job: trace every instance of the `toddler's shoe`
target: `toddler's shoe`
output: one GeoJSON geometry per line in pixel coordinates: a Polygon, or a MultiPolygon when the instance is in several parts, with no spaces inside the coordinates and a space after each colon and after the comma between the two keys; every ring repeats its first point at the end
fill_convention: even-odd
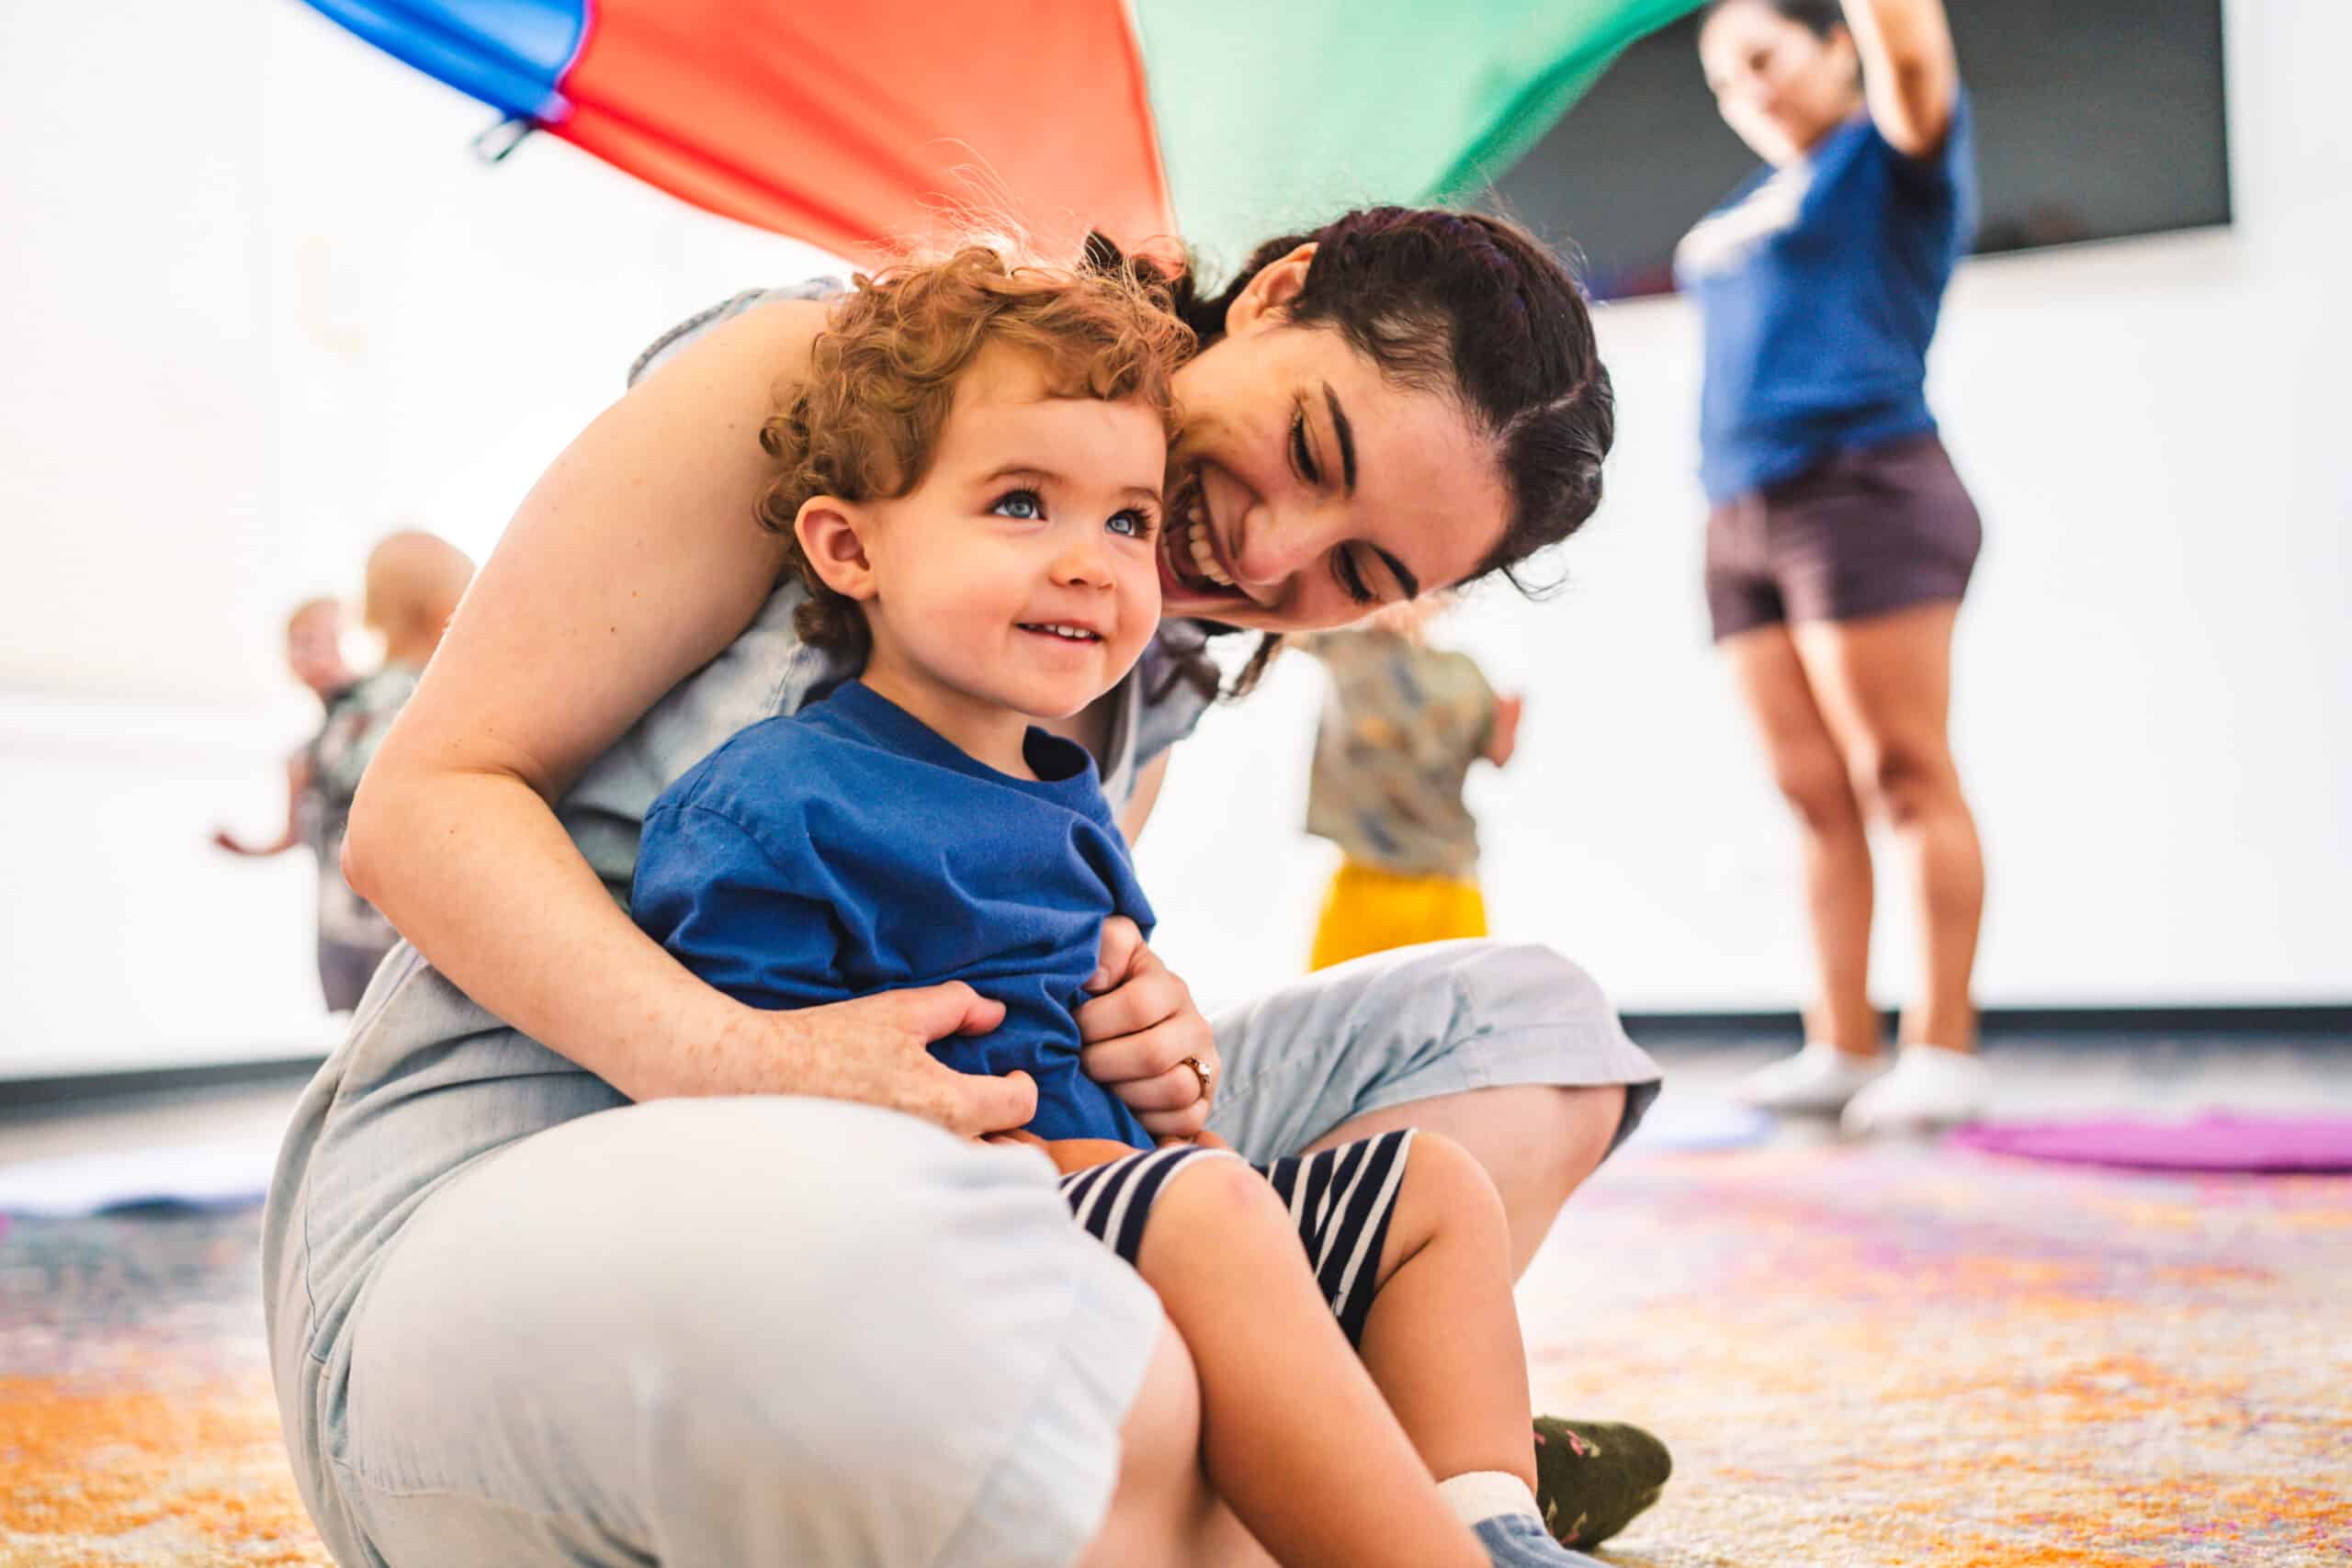
{"type": "Polygon", "coordinates": [[[1503,1516],[1484,1520],[1474,1527],[1474,1532],[1494,1568],[1603,1568],[1599,1560],[1564,1547],[1548,1535],[1541,1522],[1531,1516],[1503,1516]]]}
{"type": "Polygon", "coordinates": [[[1586,1421],[1540,1416],[1534,1419],[1537,1472],[1536,1500],[1546,1527],[1562,1546],[1581,1549],[1593,1547],[1619,1533],[1635,1517],[1657,1502],[1673,1469],[1670,1455],[1663,1442],[1645,1429],[1628,1424],[1586,1421]]]}
{"type": "Polygon", "coordinates": [[[1826,1042],[1807,1043],[1801,1051],[1750,1073],[1730,1090],[1734,1098],[1748,1105],[1772,1111],[1826,1115],[1837,1113],[1867,1087],[1888,1071],[1883,1055],[1862,1056],[1839,1050],[1826,1042]]]}
{"type": "Polygon", "coordinates": [[[1984,1109],[1988,1075],[1982,1062],[1973,1054],[1921,1043],[1903,1046],[1894,1067],[1853,1097],[1840,1118],[1844,1133],[1855,1136],[1931,1131],[1973,1119],[1984,1109]]]}

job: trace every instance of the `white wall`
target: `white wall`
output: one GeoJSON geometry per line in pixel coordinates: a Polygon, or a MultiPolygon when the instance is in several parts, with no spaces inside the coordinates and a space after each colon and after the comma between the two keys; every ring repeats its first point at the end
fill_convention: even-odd
{"type": "MultiPolygon", "coordinates": [[[[0,307],[10,353],[0,383],[0,802],[18,840],[0,901],[0,1077],[280,1052],[324,1030],[308,970],[306,869],[228,862],[202,843],[216,818],[264,833],[283,808],[277,762],[304,725],[278,667],[278,622],[300,596],[350,584],[368,540],[401,522],[435,526],[481,555],[546,458],[617,390],[620,370],[652,331],[740,286],[811,270],[805,249],[699,215],[552,141],[484,170],[462,151],[491,114],[406,72],[288,0],[63,8],[7,0],[0,85],[0,307]]],[[[2335,0],[2240,0],[2230,12],[2237,227],[2217,233],[1971,265],[1956,286],[1933,374],[1950,442],[1984,506],[1992,537],[1962,639],[1958,728],[1994,862],[1983,993],[1991,1003],[2340,999],[2352,996],[2352,569],[2345,274],[2352,169],[2335,80],[2352,18],[2335,0]]],[[[1554,942],[1586,960],[1632,1006],[1784,1005],[1801,969],[1790,837],[1706,645],[1697,590],[1700,500],[1690,480],[1696,349],[1688,312],[1658,300],[1611,310],[1602,329],[1624,416],[1607,509],[1566,557],[1571,589],[1544,606],[1487,592],[1453,626],[1504,682],[1534,689],[1521,762],[1479,784],[1498,929],[1554,942]]],[[[1317,675],[1303,660],[1184,750],[1143,855],[1170,959],[1208,995],[1236,995],[1295,971],[1329,854],[1296,833],[1317,675]]],[[[1908,956],[1891,942],[1882,974],[1896,996],[1908,956]]]]}
{"type": "MultiPolygon", "coordinates": [[[[2352,1000],[2352,143],[2344,111],[2340,64],[2352,55],[2352,11],[2332,0],[2243,0],[2228,11],[2235,224],[2231,230],[1968,264],[1952,289],[1930,379],[1948,442],[1987,516],[1988,544],[1962,626],[1956,673],[1956,742],[1991,863],[1980,995],[1996,1005],[2352,1000]]],[[[1544,605],[1484,592],[1445,628],[1505,685],[1532,692],[1519,761],[1479,781],[1487,889],[1498,932],[1550,941],[1587,964],[1628,1007],[1666,1010],[1792,1006],[1805,972],[1793,835],[1707,639],[1699,584],[1703,503],[1694,481],[1697,321],[1683,301],[1659,299],[1608,310],[1601,329],[1622,409],[1608,503],[1562,558],[1571,587],[1544,605]]],[[[1216,717],[1173,762],[1169,800],[1141,855],[1164,919],[1161,951],[1201,990],[1229,996],[1280,979],[1302,962],[1329,849],[1295,836],[1318,673],[1302,659],[1250,705],[1216,717]]],[[[1882,879],[1878,990],[1899,1001],[1912,970],[1902,885],[1882,879]]]]}
{"type": "Polygon", "coordinates": [[[823,269],[808,248],[700,214],[553,141],[535,141],[493,170],[466,150],[494,115],[378,54],[290,0],[55,6],[7,0],[0,94],[0,306],[8,350],[0,382],[0,799],[17,841],[0,901],[0,1077],[313,1049],[327,1029],[310,969],[308,864],[236,863],[204,842],[216,820],[266,838],[284,820],[281,758],[307,731],[306,707],[281,668],[284,613],[306,595],[353,591],[368,545],[392,525],[430,525],[481,558],[545,462],[613,396],[637,350],[672,321],[744,286],[823,269]]]}

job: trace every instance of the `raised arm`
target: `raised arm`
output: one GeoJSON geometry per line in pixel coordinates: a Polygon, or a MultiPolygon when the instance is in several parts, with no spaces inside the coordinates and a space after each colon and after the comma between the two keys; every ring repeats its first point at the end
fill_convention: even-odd
{"type": "Polygon", "coordinates": [[[1032,1111],[1028,1086],[946,1073],[922,1047],[958,1028],[993,1026],[1000,1011],[961,986],[902,992],[793,1013],[760,1013],[703,984],[639,931],[610,897],[556,819],[551,803],[669,688],[715,656],[753,619],[778,575],[781,542],[755,525],[752,507],[770,472],[756,433],[779,381],[804,367],[822,307],[791,301],[753,310],[697,341],[607,411],[564,452],[531,492],[465,598],[426,674],[368,769],[354,806],[344,857],[348,879],[453,982],[491,1011],[638,1099],[695,1093],[795,1092],[890,1104],[967,1132],[1021,1124],[1032,1111]]]}
{"type": "Polygon", "coordinates": [[[1957,99],[1959,77],[1956,58],[1943,0],[1843,0],[1845,14],[1860,59],[1867,107],[1877,129],[1890,145],[1914,159],[1931,156],[1942,148],[1957,99]]]}
{"type": "Polygon", "coordinates": [[[268,857],[288,851],[301,842],[301,796],[309,779],[309,765],[305,753],[298,750],[287,762],[288,804],[286,823],[278,838],[266,845],[251,845],[225,828],[216,829],[211,840],[216,846],[244,857],[268,857]]]}

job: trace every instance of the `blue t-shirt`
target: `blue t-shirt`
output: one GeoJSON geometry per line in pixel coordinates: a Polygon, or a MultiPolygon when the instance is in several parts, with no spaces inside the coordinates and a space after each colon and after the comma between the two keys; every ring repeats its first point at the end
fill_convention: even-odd
{"type": "Polygon", "coordinates": [[[1949,278],[1973,235],[1978,208],[1971,112],[1964,93],[1957,100],[1942,150],[1926,161],[1910,159],[1889,145],[1865,113],[1846,121],[1798,162],[1755,175],[1684,238],[1675,255],[1678,285],[1700,304],[1704,328],[1701,477],[1710,500],[1719,502],[1794,477],[1835,452],[1862,448],[1935,429],[1924,393],[1926,357],[1949,278]]]}
{"type": "Polygon", "coordinates": [[[752,725],[692,768],[658,798],[646,816],[630,903],[639,924],[707,983],[754,1008],[788,1009],[960,979],[1007,1008],[1002,1025],[984,1036],[947,1038],[932,1048],[944,1064],[966,1073],[1030,1072],[1040,1094],[1030,1130],[1047,1139],[1093,1137],[1152,1146],[1136,1115],[1080,1069],[1075,1009],[1096,965],[1104,918],[1125,914],[1148,932],[1154,920],[1087,751],[1076,744],[1032,728],[1023,749],[1037,781],[1014,779],[978,761],[861,682],[853,682],[796,714],[752,725]]]}

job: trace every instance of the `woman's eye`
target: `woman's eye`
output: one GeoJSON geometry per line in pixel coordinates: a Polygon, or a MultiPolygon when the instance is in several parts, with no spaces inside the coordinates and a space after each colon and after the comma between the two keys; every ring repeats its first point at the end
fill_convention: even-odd
{"type": "Polygon", "coordinates": [[[1306,416],[1303,409],[1295,411],[1291,432],[1291,444],[1293,459],[1302,476],[1311,484],[1320,484],[1320,478],[1306,434],[1306,416]]]}
{"type": "Polygon", "coordinates": [[[1022,520],[1042,520],[1045,515],[1045,507],[1041,496],[1035,490],[1022,489],[1008,492],[991,504],[990,511],[995,513],[1022,520]]]}
{"type": "Polygon", "coordinates": [[[1156,528],[1156,521],[1152,514],[1139,509],[1125,509],[1114,514],[1108,520],[1106,526],[1112,533],[1126,537],[1141,539],[1152,537],[1156,528]]]}
{"type": "Polygon", "coordinates": [[[1368,585],[1349,549],[1344,547],[1333,553],[1332,561],[1333,574],[1342,589],[1354,603],[1361,604],[1374,604],[1377,597],[1368,585]]]}

